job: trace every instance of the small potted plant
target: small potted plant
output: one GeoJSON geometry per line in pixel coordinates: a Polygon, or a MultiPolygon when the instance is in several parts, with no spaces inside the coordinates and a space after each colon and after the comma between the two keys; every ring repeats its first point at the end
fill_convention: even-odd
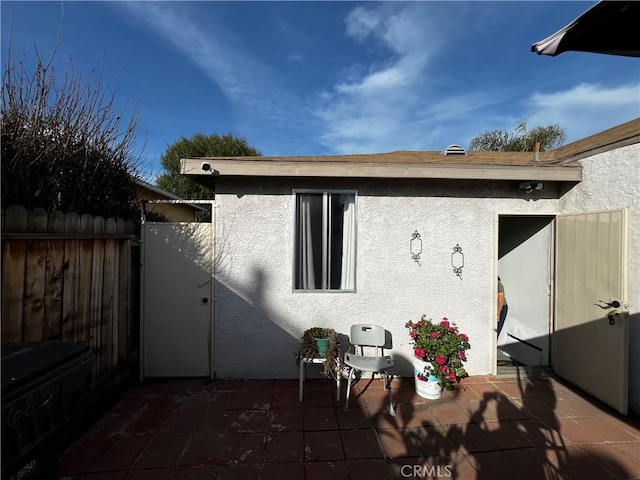
{"type": "Polygon", "coordinates": [[[457,326],[445,317],[440,322],[435,323],[424,314],[419,322],[410,321],[405,325],[409,330],[409,334],[412,340],[416,361],[414,361],[414,369],[416,384],[416,392],[420,395],[427,398],[439,398],[442,389],[454,390],[454,384],[459,382],[461,378],[468,376],[463,364],[467,360],[466,351],[470,347],[467,334],[460,333],[457,326]],[[438,392],[433,392],[436,387],[438,392]]]}
{"type": "Polygon", "coordinates": [[[341,360],[341,353],[339,337],[334,329],[319,327],[313,327],[304,332],[298,354],[298,363],[301,359],[310,360],[320,358],[326,359],[324,363],[323,374],[328,377],[336,377],[341,360]]]}

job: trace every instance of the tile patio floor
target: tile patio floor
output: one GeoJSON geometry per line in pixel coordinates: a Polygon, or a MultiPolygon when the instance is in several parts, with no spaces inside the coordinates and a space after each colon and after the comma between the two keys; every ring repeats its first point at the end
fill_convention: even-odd
{"type": "Polygon", "coordinates": [[[426,400],[413,394],[413,379],[395,379],[393,388],[398,411],[396,417],[389,416],[387,396],[380,381],[361,380],[351,393],[351,411],[346,414],[335,400],[335,384],[328,380],[307,380],[304,403],[298,401],[298,380],[229,381],[173,380],[135,387],[67,450],[59,461],[59,478],[66,480],[158,480],[243,479],[313,480],[433,478],[470,479],[640,479],[640,421],[618,415],[605,406],[554,378],[525,379],[481,376],[464,379],[456,393],[445,392],[440,400],[426,400]]]}

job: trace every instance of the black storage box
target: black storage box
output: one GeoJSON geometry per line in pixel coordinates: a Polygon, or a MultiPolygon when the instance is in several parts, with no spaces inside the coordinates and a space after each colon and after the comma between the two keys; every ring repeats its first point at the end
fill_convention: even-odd
{"type": "Polygon", "coordinates": [[[2,478],[8,480],[23,480],[41,478],[54,478],[60,450],[73,433],[90,387],[93,367],[93,353],[87,343],[48,342],[12,343],[2,344],[2,478]]]}

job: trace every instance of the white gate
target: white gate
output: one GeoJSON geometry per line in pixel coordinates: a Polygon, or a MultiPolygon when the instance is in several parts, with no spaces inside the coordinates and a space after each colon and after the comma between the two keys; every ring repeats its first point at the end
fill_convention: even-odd
{"type": "Polygon", "coordinates": [[[143,377],[206,377],[213,378],[214,374],[214,310],[213,306],[214,292],[213,269],[214,251],[213,202],[193,201],[161,201],[152,203],[211,203],[212,223],[187,222],[171,223],[142,221],[142,312],[141,347],[142,357],[141,368],[143,377]]]}

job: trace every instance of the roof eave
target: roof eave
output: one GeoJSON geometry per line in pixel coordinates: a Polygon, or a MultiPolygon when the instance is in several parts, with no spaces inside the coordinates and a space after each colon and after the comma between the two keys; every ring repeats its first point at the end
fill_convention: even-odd
{"type": "Polygon", "coordinates": [[[184,200],[183,198],[170,192],[160,188],[145,181],[139,178],[132,177],[133,182],[138,185],[142,188],[146,189],[159,195],[165,197],[170,200],[184,200]]]}
{"type": "Polygon", "coordinates": [[[582,181],[582,167],[578,165],[567,166],[541,165],[510,166],[500,165],[462,165],[404,164],[349,162],[261,161],[258,156],[255,160],[240,160],[226,159],[218,162],[214,159],[206,160],[212,166],[210,171],[202,171],[203,158],[181,158],[181,174],[198,177],[208,176],[239,177],[329,177],[364,178],[406,178],[498,180],[582,181]]]}

